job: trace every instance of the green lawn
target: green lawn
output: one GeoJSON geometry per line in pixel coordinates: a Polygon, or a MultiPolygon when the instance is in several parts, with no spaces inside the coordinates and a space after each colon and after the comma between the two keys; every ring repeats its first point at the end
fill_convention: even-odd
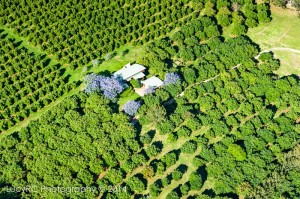
{"type": "Polygon", "coordinates": [[[272,14],[272,20],[270,23],[262,24],[255,28],[249,29],[248,34],[251,39],[260,44],[261,49],[264,50],[275,47],[285,47],[292,48],[300,50],[300,41],[299,37],[300,33],[300,19],[297,15],[297,13],[290,10],[283,9],[272,6],[271,10],[272,14]]]}
{"type": "Polygon", "coordinates": [[[296,53],[284,51],[274,51],[275,55],[279,60],[280,58],[281,64],[282,66],[275,72],[279,74],[279,75],[286,76],[286,75],[295,74],[300,75],[300,53],[296,53]]]}
{"type": "Polygon", "coordinates": [[[135,62],[142,54],[143,56],[143,48],[140,46],[134,46],[131,44],[127,44],[114,51],[117,54],[112,59],[103,61],[102,63],[96,66],[92,67],[92,64],[91,64],[87,66],[81,67],[73,71],[67,71],[71,76],[71,81],[74,80],[83,80],[84,76],[86,72],[91,72],[95,73],[106,72],[104,71],[111,73],[120,69],[126,64],[130,62],[135,62]],[[122,56],[119,54],[125,50],[129,50],[129,51],[126,55],[122,56]],[[86,69],[90,67],[91,67],[88,71],[86,69]]]}
{"type": "MultiPolygon", "coordinates": [[[[299,40],[300,32],[300,19],[294,11],[283,9],[272,6],[271,10],[272,12],[272,20],[270,23],[262,24],[255,28],[250,29],[247,34],[252,40],[260,45],[261,50],[265,50],[276,47],[282,47],[295,49],[300,51],[300,38],[299,40]]],[[[274,50],[275,57],[281,60],[282,67],[278,70],[278,74],[283,75],[296,74],[300,75],[300,69],[299,71],[300,63],[300,53],[295,53],[287,51],[279,50],[274,50]]]]}
{"type": "Polygon", "coordinates": [[[119,107],[119,110],[122,110],[123,109],[123,105],[130,100],[135,100],[139,98],[140,97],[136,92],[135,94],[135,90],[131,87],[128,87],[120,96],[120,98],[117,103],[118,103],[119,107]]]}

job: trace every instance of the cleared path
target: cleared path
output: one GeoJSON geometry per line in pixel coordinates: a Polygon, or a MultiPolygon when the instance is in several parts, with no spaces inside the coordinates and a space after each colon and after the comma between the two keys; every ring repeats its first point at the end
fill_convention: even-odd
{"type": "Polygon", "coordinates": [[[260,52],[255,58],[256,58],[257,60],[260,55],[261,54],[266,52],[277,51],[287,51],[295,53],[299,53],[300,55],[300,50],[295,49],[291,48],[283,47],[273,47],[275,48],[271,48],[260,52]]]}

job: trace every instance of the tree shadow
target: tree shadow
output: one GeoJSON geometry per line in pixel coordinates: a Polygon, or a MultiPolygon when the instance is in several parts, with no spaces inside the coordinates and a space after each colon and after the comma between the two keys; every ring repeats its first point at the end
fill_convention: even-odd
{"type": "Polygon", "coordinates": [[[45,67],[49,65],[51,61],[51,59],[47,58],[49,59],[46,59],[43,63],[44,68],[45,67]]]}
{"type": "Polygon", "coordinates": [[[146,133],[151,137],[149,138],[153,139],[154,138],[156,131],[155,130],[151,130],[146,133]]]}
{"type": "MultiPolygon", "coordinates": [[[[63,75],[65,73],[66,69],[67,68],[60,68],[59,70],[58,68],[59,75],[63,75]]],[[[67,77],[69,80],[70,76],[71,75],[69,75],[65,77],[67,77]]]]}
{"type": "Polygon", "coordinates": [[[175,149],[177,150],[173,150],[168,153],[175,153],[176,155],[176,157],[177,161],[181,152],[181,150],[179,149],[175,149]]]}
{"type": "MultiPolygon", "coordinates": [[[[71,76],[72,75],[66,75],[68,76],[64,77],[63,81],[66,82],[68,82],[71,76]]],[[[62,74],[64,73],[60,71],[61,75],[62,74]]]]}
{"type": "Polygon", "coordinates": [[[10,199],[16,199],[21,198],[21,192],[18,192],[14,191],[14,187],[12,185],[8,184],[2,180],[0,180],[0,187],[1,189],[0,194],[0,198],[7,199],[5,198],[10,199]]]}
{"type": "Polygon", "coordinates": [[[270,104],[266,106],[266,109],[268,109],[272,110],[273,113],[276,113],[278,109],[275,105],[270,104]]]}
{"type": "Polygon", "coordinates": [[[219,195],[222,199],[223,197],[226,198],[224,197],[234,199],[239,199],[239,196],[237,194],[233,193],[228,193],[224,194],[219,194],[218,197],[219,195]]]}
{"type": "Polygon", "coordinates": [[[47,56],[46,54],[42,54],[41,56],[41,60],[45,59],[47,56]]]}
{"type": "Polygon", "coordinates": [[[198,197],[193,195],[192,196],[188,196],[188,198],[186,199],[196,199],[198,197]]]}
{"type": "Polygon", "coordinates": [[[14,43],[13,45],[15,48],[19,47],[22,43],[21,39],[20,41],[14,43]]]}
{"type": "Polygon", "coordinates": [[[162,181],[163,180],[159,179],[154,182],[159,188],[162,188],[162,181]]]}
{"type": "Polygon", "coordinates": [[[142,125],[140,124],[138,120],[137,121],[134,125],[135,128],[137,132],[137,134],[140,134],[142,129],[142,125]]]}
{"type": "Polygon", "coordinates": [[[13,43],[17,40],[14,38],[8,38],[8,40],[12,43],[13,43]]]}
{"type": "Polygon", "coordinates": [[[147,178],[146,180],[143,175],[140,173],[136,174],[135,177],[139,178],[144,184],[146,188],[148,184],[147,178]]]}
{"type": "Polygon", "coordinates": [[[120,53],[120,54],[122,57],[129,53],[129,49],[125,49],[125,50],[120,53]]]}
{"type": "Polygon", "coordinates": [[[205,168],[205,164],[204,166],[199,167],[196,172],[201,175],[203,183],[204,182],[207,180],[207,172],[205,168]]]}
{"type": "Polygon", "coordinates": [[[178,170],[182,172],[183,173],[185,173],[186,172],[188,168],[185,164],[182,164],[178,166],[177,169],[178,170]]]}
{"type": "Polygon", "coordinates": [[[203,195],[210,196],[208,197],[214,198],[216,196],[215,192],[211,189],[206,189],[205,191],[204,189],[203,195]]]}
{"type": "Polygon", "coordinates": [[[100,72],[96,74],[106,76],[111,76],[111,72],[107,70],[103,71],[100,72]]]}
{"type": "Polygon", "coordinates": [[[161,141],[155,141],[157,142],[153,142],[153,145],[157,147],[161,150],[162,150],[164,146],[163,145],[161,141]]]}
{"type": "Polygon", "coordinates": [[[3,39],[7,37],[8,33],[5,33],[1,35],[1,39],[3,39]]]}

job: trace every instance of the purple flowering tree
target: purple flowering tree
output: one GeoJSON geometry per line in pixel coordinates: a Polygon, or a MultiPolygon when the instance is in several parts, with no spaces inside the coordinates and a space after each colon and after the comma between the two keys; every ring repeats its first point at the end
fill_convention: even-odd
{"type": "Polygon", "coordinates": [[[91,73],[93,74],[90,74],[86,75],[84,79],[84,83],[86,84],[85,92],[89,94],[95,92],[99,92],[100,90],[100,78],[102,78],[98,75],[91,73]]]}
{"type": "Polygon", "coordinates": [[[180,84],[181,80],[180,76],[176,73],[172,72],[171,73],[167,73],[165,77],[164,84],[164,85],[175,84],[180,84]]]}
{"type": "Polygon", "coordinates": [[[124,103],[123,109],[124,107],[124,112],[131,116],[134,116],[137,111],[141,105],[140,102],[136,102],[136,101],[131,100],[129,101],[125,104],[124,103]]]}
{"type": "Polygon", "coordinates": [[[100,82],[100,88],[103,92],[106,98],[107,97],[109,99],[113,99],[119,94],[123,91],[126,86],[125,85],[121,80],[113,76],[109,77],[103,76],[103,77],[100,82]]]}
{"type": "Polygon", "coordinates": [[[155,92],[155,88],[153,87],[149,87],[147,88],[143,91],[144,93],[144,95],[154,93],[155,92]]]}
{"type": "Polygon", "coordinates": [[[114,99],[119,94],[123,91],[126,86],[125,85],[121,80],[113,76],[109,77],[101,75],[91,74],[90,74],[85,77],[85,84],[87,85],[84,92],[89,93],[103,91],[104,96],[109,99],[114,99]]]}

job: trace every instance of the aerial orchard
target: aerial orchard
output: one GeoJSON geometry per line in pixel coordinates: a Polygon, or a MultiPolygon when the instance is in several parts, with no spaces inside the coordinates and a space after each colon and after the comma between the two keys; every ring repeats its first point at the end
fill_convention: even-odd
{"type": "Polygon", "coordinates": [[[0,54],[0,69],[1,67],[0,76],[0,99],[0,131],[6,130],[11,127],[27,118],[30,114],[35,112],[54,101],[65,93],[70,91],[76,87],[76,83],[67,83],[67,79],[64,75],[65,68],[63,70],[60,64],[54,64],[49,57],[44,54],[36,54],[22,45],[22,41],[17,41],[13,38],[8,37],[6,33],[2,30],[0,30],[0,47],[1,45],[0,54]]]}
{"type": "Polygon", "coordinates": [[[39,46],[50,54],[55,54],[58,59],[69,64],[73,68],[87,64],[96,58],[101,57],[119,47],[129,42],[142,43],[166,34],[176,27],[176,22],[185,18],[189,18],[196,11],[184,1],[159,1],[155,0],[147,1],[143,0],[135,1],[126,1],[122,0],[114,1],[85,1],[87,2],[69,0],[65,2],[57,1],[35,1],[29,2],[11,1],[4,4],[3,14],[0,17],[1,24],[13,29],[19,35],[29,38],[31,44],[39,46]],[[15,11],[12,14],[11,9],[15,11]]]}
{"type": "MultiPolygon", "coordinates": [[[[296,161],[291,154],[295,154],[299,145],[299,120],[300,112],[298,100],[299,96],[299,80],[293,76],[280,78],[273,72],[280,66],[278,60],[267,54],[262,54],[262,59],[254,59],[259,48],[245,37],[237,37],[220,43],[218,48],[210,50],[198,60],[198,64],[188,67],[182,64],[179,68],[175,64],[166,77],[172,76],[170,83],[141,98],[139,108],[135,114],[142,128],[138,128],[130,123],[130,117],[111,108],[114,103],[101,94],[81,92],[66,99],[41,117],[38,121],[33,121],[19,132],[6,136],[0,144],[2,156],[1,163],[3,167],[0,179],[8,186],[20,186],[25,182],[30,185],[45,186],[71,186],[76,182],[78,186],[100,188],[121,187],[121,191],[113,192],[105,189],[101,192],[85,193],[77,192],[74,197],[85,197],[122,198],[139,197],[178,198],[192,196],[202,198],[210,197],[209,193],[222,198],[227,195],[249,197],[255,198],[270,190],[263,182],[275,182],[273,176],[276,175],[280,180],[276,187],[290,186],[289,192],[278,188],[276,194],[285,194],[289,198],[296,197],[299,192],[297,181],[299,174],[286,163],[296,161]],[[211,71],[213,62],[225,68],[211,71]],[[191,79],[185,74],[195,74],[196,79],[191,79]],[[194,89],[193,96],[187,95],[189,89],[194,89]],[[199,71],[205,72],[206,76],[200,77],[199,71]]],[[[27,197],[51,197],[51,192],[37,193],[29,192],[27,197]]],[[[165,38],[151,44],[154,48],[171,38],[165,38]]],[[[170,42],[164,48],[171,49],[177,42],[170,42]]],[[[66,193],[55,193],[53,197],[66,197],[66,193]]],[[[176,54],[167,58],[173,62],[177,62],[176,54]]]]}
{"type": "Polygon", "coordinates": [[[126,0],[108,1],[83,1],[74,0],[62,1],[56,0],[51,2],[44,0],[38,0],[27,2],[25,0],[19,1],[4,1],[2,11],[0,15],[0,24],[12,29],[17,34],[28,39],[32,45],[39,46],[49,54],[54,54],[58,60],[69,65],[73,69],[89,63],[93,60],[103,57],[119,47],[131,42],[140,45],[159,37],[170,33],[177,27],[181,27],[193,19],[195,19],[202,15],[210,17],[216,16],[218,27],[214,26],[207,27],[205,31],[200,35],[201,38],[215,36],[222,27],[232,26],[232,33],[239,35],[245,33],[248,27],[253,27],[260,23],[264,23],[270,21],[268,6],[264,4],[257,5],[251,1],[239,1],[239,3],[224,0],[216,1],[195,1],[181,0],[177,1],[171,0],[161,1],[157,0],[145,1],[147,0],[130,1],[126,0]]]}
{"type": "MultiPolygon", "coordinates": [[[[149,66],[149,73],[165,80],[160,88],[148,90],[145,95],[136,101],[128,101],[120,112],[115,101],[124,88],[123,84],[114,77],[91,74],[85,77],[86,89],[66,98],[26,127],[3,138],[0,143],[0,169],[1,192],[3,198],[70,198],[67,192],[38,192],[8,193],[6,188],[28,186],[90,187],[97,191],[72,193],[72,198],[168,198],[272,198],[276,197],[297,198],[300,193],[299,181],[300,177],[299,156],[300,131],[299,78],[294,76],[279,77],[276,73],[281,63],[270,53],[262,53],[259,57],[259,47],[243,34],[250,28],[270,20],[268,4],[257,4],[249,0],[234,2],[220,0],[202,1],[158,1],[150,0],[128,1],[124,0],[99,2],[87,1],[15,1],[3,3],[4,12],[0,17],[0,22],[22,36],[29,38],[30,42],[75,68],[105,55],[107,59],[111,56],[109,52],[126,43],[147,44],[145,56],[137,62],[149,66]],[[228,28],[235,37],[226,39],[222,36],[223,28],[228,28]],[[159,37],[169,32],[169,36],[159,37]]],[[[17,48],[16,42],[2,35],[1,64],[1,107],[9,107],[2,112],[4,120],[13,109],[13,97],[19,81],[20,93],[26,89],[18,102],[30,98],[31,87],[35,84],[50,87],[56,80],[61,81],[62,73],[57,74],[58,66],[50,64],[47,56],[35,56],[25,48],[17,48]],[[24,74],[16,72],[25,67],[24,74]],[[53,71],[55,78],[48,81],[53,71]],[[22,84],[22,78],[31,80],[22,84]]],[[[38,92],[42,100],[46,92],[38,92]]],[[[132,80],[131,85],[142,86],[132,80]]],[[[58,88],[51,92],[59,92],[58,88]]]]}
{"type": "MultiPolygon", "coordinates": [[[[298,101],[300,84],[298,77],[292,76],[279,78],[274,72],[279,68],[280,64],[270,53],[262,53],[258,60],[253,58],[258,54],[258,46],[245,37],[237,37],[218,44],[218,48],[210,48],[205,54],[190,61],[183,62],[179,65],[173,64],[169,70],[176,71],[184,76],[182,84],[173,84],[174,88],[163,87],[153,94],[144,96],[142,105],[138,111],[139,121],[143,126],[154,125],[155,133],[152,143],[145,143],[144,147],[146,151],[153,146],[162,146],[161,152],[153,156],[146,164],[154,167],[155,175],[147,180],[149,182],[147,190],[143,192],[144,196],[149,194],[153,197],[164,198],[178,198],[192,196],[205,197],[210,198],[206,191],[212,192],[216,197],[230,195],[256,198],[267,193],[271,190],[265,182],[276,183],[276,188],[290,185],[289,191],[281,190],[274,190],[269,196],[285,194],[289,199],[299,195],[299,186],[296,182],[299,175],[295,173],[300,167],[286,166],[287,162],[295,162],[290,155],[299,149],[299,119],[300,114],[298,101]],[[174,169],[182,162],[188,162],[192,159],[192,165],[188,166],[187,171],[179,170],[183,176],[179,179],[178,169],[174,169]],[[157,114],[151,109],[160,105],[164,105],[159,109],[164,109],[168,114],[157,114]],[[156,115],[156,120],[162,121],[158,124],[149,119],[150,114],[156,115]],[[169,98],[164,97],[163,92],[169,92],[169,98]],[[210,190],[206,189],[202,190],[206,183],[210,190]],[[277,182],[274,176],[279,177],[277,182]]],[[[157,57],[164,56],[167,51],[174,50],[174,54],[164,57],[163,62],[178,62],[181,49],[183,45],[178,46],[178,42],[169,38],[164,38],[150,44],[149,53],[156,53],[157,57]],[[161,51],[155,51],[158,47],[161,51]]],[[[145,61],[152,58],[145,56],[145,61]]],[[[136,191],[137,195],[142,194],[136,191]]]]}
{"type": "MultiPolygon", "coordinates": [[[[104,173],[106,175],[105,179],[115,183],[119,183],[127,173],[126,169],[120,169],[120,164],[123,164],[131,158],[135,160],[133,167],[140,164],[143,156],[139,156],[138,152],[141,146],[138,140],[136,131],[129,121],[129,117],[122,113],[117,113],[109,106],[111,102],[102,95],[95,93],[87,95],[84,91],[77,94],[66,98],[60,103],[45,114],[38,120],[30,122],[27,127],[4,138],[1,143],[1,164],[5,164],[0,171],[1,175],[1,180],[8,185],[12,183],[16,186],[22,186],[24,182],[29,185],[42,186],[63,186],[72,187],[75,185],[79,187],[87,187],[96,188],[96,192],[78,192],[74,193],[73,197],[84,197],[95,198],[99,193],[99,185],[97,179],[101,179],[104,173]],[[15,144],[21,147],[12,151],[15,144]],[[60,174],[53,175],[56,171],[60,174]],[[12,169],[14,172],[7,172],[12,169]],[[41,169],[36,170],[37,167],[41,169]]],[[[67,197],[67,193],[51,193],[51,191],[43,191],[45,192],[27,193],[23,193],[24,196],[39,197],[43,195],[45,197],[67,197]]],[[[108,190],[108,186],[101,189],[108,190]]],[[[1,187],[2,190],[6,189],[1,187]]]]}

